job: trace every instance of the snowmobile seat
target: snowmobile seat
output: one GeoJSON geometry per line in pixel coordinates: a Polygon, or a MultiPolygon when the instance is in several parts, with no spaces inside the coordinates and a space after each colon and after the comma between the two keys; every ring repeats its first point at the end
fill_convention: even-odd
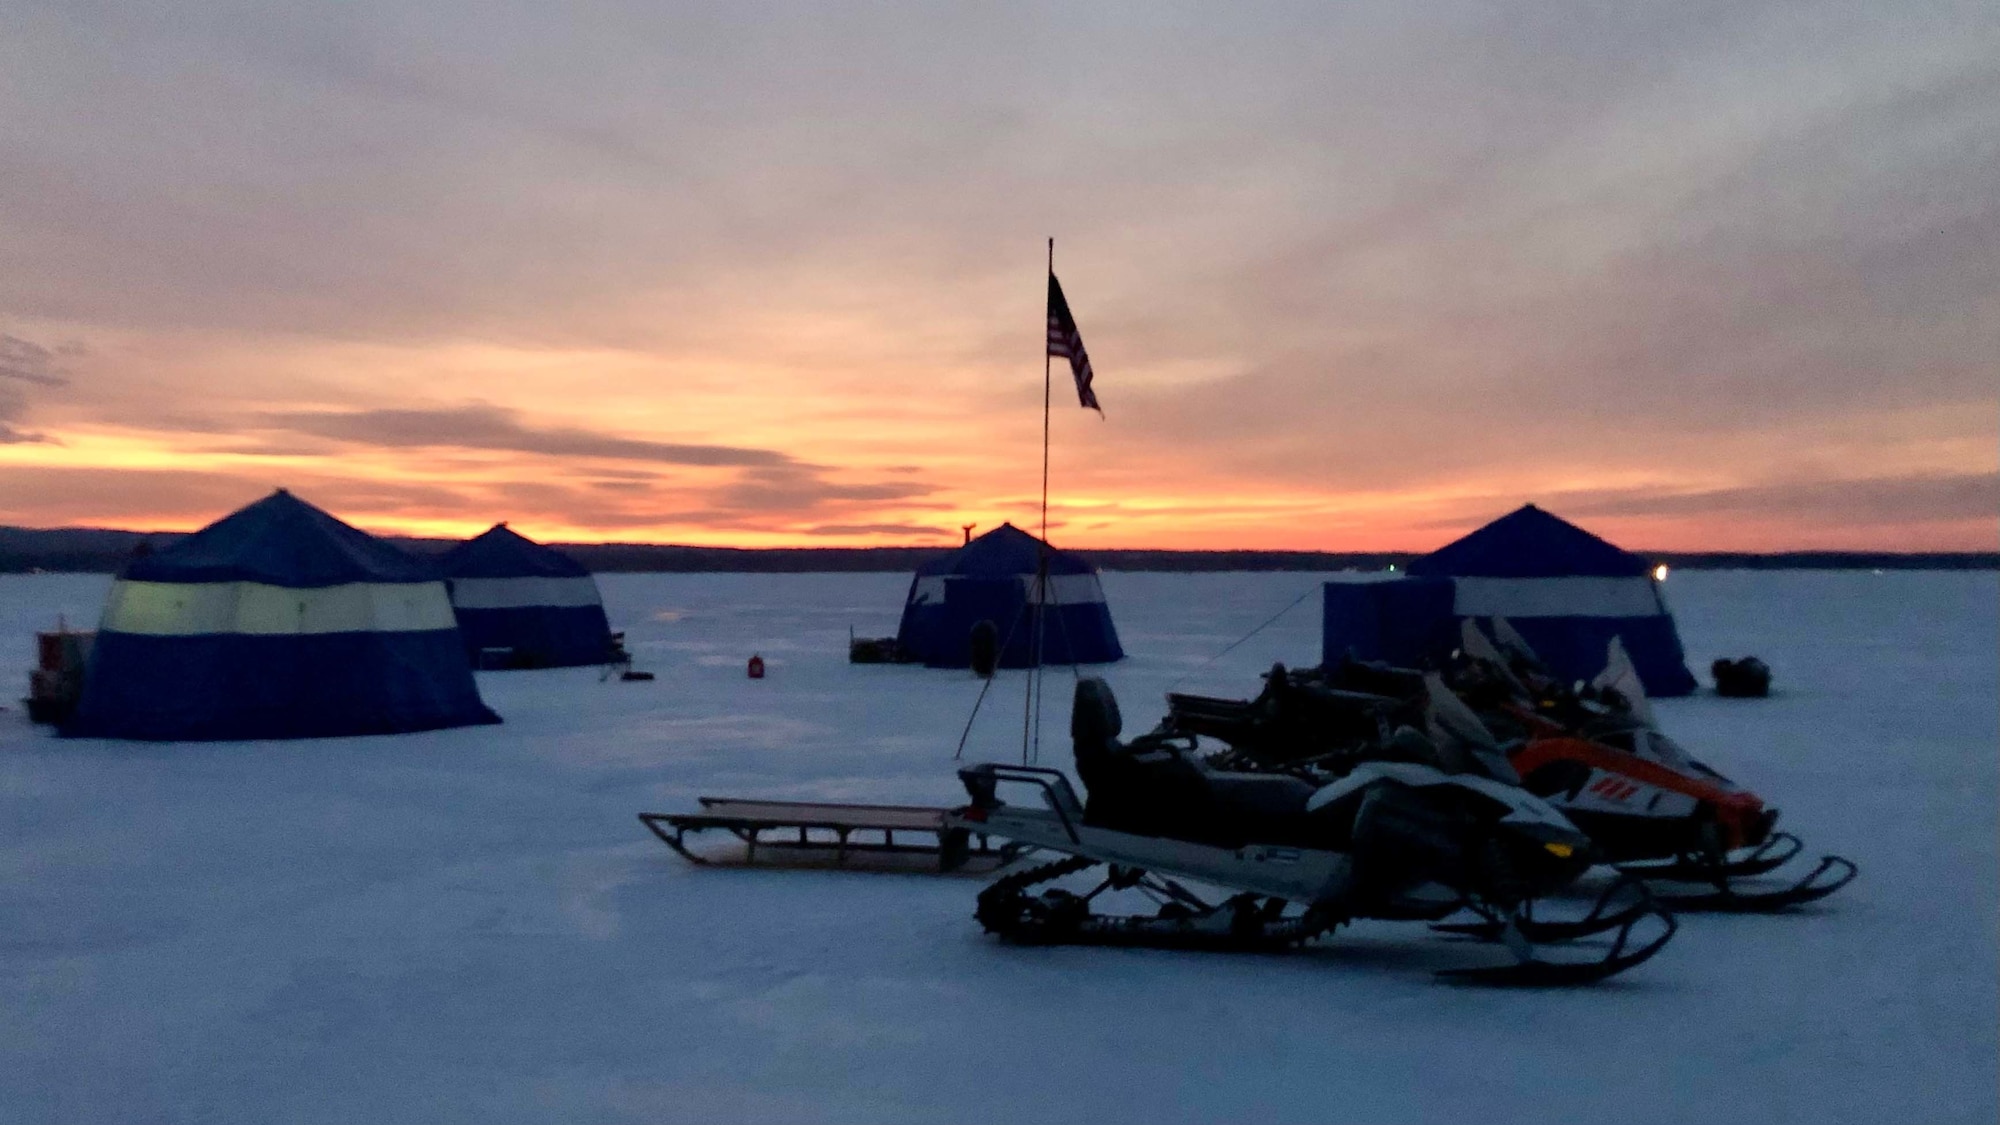
{"type": "Polygon", "coordinates": [[[1223,846],[1241,846],[1250,842],[1310,846],[1311,841],[1325,834],[1310,825],[1306,804],[1318,787],[1292,775],[1204,770],[1203,775],[1215,802],[1219,821],[1215,832],[1223,846]]]}
{"type": "Polygon", "coordinates": [[[1192,758],[1181,745],[1148,735],[1125,745],[1116,738],[1123,725],[1114,696],[1104,680],[1092,677],[1077,681],[1071,724],[1077,773],[1086,791],[1084,823],[1144,835],[1169,837],[1233,848],[1251,843],[1302,844],[1310,837],[1306,804],[1316,787],[1288,774],[1215,772],[1192,758]]]}
{"type": "Polygon", "coordinates": [[[1087,743],[1096,748],[1115,742],[1122,731],[1122,719],[1116,699],[1107,682],[1099,677],[1085,677],[1078,680],[1074,691],[1071,732],[1074,744],[1080,748],[1087,743]]]}
{"type": "Polygon", "coordinates": [[[1340,663],[1324,668],[1324,682],[1333,687],[1385,697],[1407,699],[1419,694],[1423,689],[1422,673],[1413,669],[1401,668],[1382,662],[1360,661],[1349,655],[1342,658],[1340,663]]]}

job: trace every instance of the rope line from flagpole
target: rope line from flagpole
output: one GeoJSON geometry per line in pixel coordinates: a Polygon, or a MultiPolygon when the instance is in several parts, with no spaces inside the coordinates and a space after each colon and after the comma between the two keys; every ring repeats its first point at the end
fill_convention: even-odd
{"type": "Polygon", "coordinates": [[[1001,661],[1028,607],[1025,603],[1017,613],[995,655],[995,667],[992,675],[984,678],[984,682],[971,710],[955,751],[953,761],[962,760],[962,754],[978,713],[994,681],[998,679],[1001,661]]]}
{"type": "Polygon", "coordinates": [[[1307,599],[1318,587],[1309,587],[1290,603],[1262,623],[1257,626],[1169,684],[1166,690],[1170,691],[1195,675],[1205,670],[1214,663],[1276,622],[1307,599]]]}

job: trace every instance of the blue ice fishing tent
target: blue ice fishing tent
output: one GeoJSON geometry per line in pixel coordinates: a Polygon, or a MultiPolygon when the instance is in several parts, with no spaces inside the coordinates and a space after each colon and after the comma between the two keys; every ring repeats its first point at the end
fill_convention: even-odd
{"type": "Polygon", "coordinates": [[[451,549],[438,560],[468,655],[478,667],[539,668],[602,664],[612,657],[613,641],[599,591],[589,569],[567,555],[517,534],[503,523],[451,549]]]}
{"type": "Polygon", "coordinates": [[[1095,569],[1082,559],[1046,546],[1040,539],[1006,522],[947,556],[918,567],[909,590],[897,638],[900,650],[931,667],[969,667],[971,629],[982,620],[993,622],[1000,640],[999,667],[1021,668],[1035,665],[1034,635],[1039,617],[1043,664],[1100,663],[1122,660],[1123,654],[1095,569]],[[1048,562],[1046,596],[1036,605],[1037,575],[1044,553],[1048,562]]]}
{"type": "Polygon", "coordinates": [[[1407,664],[1444,655],[1456,646],[1462,619],[1505,617],[1553,671],[1568,679],[1591,679],[1603,669],[1610,639],[1620,638],[1650,696],[1684,696],[1695,688],[1676,629],[1648,562],[1530,504],[1414,561],[1404,578],[1383,582],[1327,583],[1324,604],[1323,660],[1336,661],[1346,654],[1407,664]]]}
{"type": "Polygon", "coordinates": [[[167,547],[132,561],[110,589],[78,706],[63,735],[151,740],[280,739],[407,732],[500,721],[479,696],[443,584],[422,561],[280,490],[167,547]]]}

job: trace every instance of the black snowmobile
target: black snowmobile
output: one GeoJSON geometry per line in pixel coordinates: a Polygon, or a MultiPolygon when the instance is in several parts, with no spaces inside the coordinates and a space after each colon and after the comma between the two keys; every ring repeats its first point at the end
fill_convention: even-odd
{"type": "Polygon", "coordinates": [[[1077,683],[1071,726],[1077,771],[1088,797],[1081,802],[1060,770],[986,763],[959,771],[972,803],[947,815],[947,824],[1063,854],[1065,858],[1004,876],[980,893],[976,917],[988,931],[1022,943],[1067,943],[1265,950],[1295,946],[1356,918],[1438,922],[1468,909],[1478,920],[1435,929],[1507,945],[1513,964],[1444,971],[1449,978],[1503,984],[1578,984],[1603,979],[1646,961],[1671,939],[1677,924],[1635,881],[1613,883],[1583,918],[1551,922],[1534,917],[1534,902],[1571,884],[1595,859],[1586,836],[1547,803],[1517,786],[1504,757],[1456,734],[1478,724],[1469,711],[1431,707],[1426,732],[1401,725],[1374,760],[1348,762],[1341,776],[1322,784],[1282,773],[1217,770],[1200,759],[1194,739],[1164,728],[1122,743],[1120,712],[1106,682],[1088,677],[1077,683]],[[1092,910],[1103,892],[1136,888],[1158,905],[1152,914],[1109,915],[1092,910]],[[1542,948],[1601,933],[1611,939],[1587,959],[1550,958],[1542,948]],[[1081,894],[1042,884],[1103,864],[1109,871],[1096,888],[1081,894]],[[1039,788],[1044,808],[1006,803],[997,793],[1002,782],[1039,788]],[[1218,904],[1196,895],[1177,880],[1197,880],[1236,892],[1218,904]]]}

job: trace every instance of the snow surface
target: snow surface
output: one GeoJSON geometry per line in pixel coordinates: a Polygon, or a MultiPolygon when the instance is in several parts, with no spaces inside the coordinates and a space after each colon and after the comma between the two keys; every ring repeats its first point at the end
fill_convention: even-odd
{"type": "MultiPolygon", "coordinates": [[[[1466,961],[1467,949],[1408,925],[1364,924],[1290,957],[1002,947],[970,919],[976,878],[692,867],[646,836],[633,813],[690,808],[698,794],[957,803],[952,750],[979,686],[966,673],[845,664],[846,631],[893,632],[905,576],[607,576],[607,606],[657,683],[600,683],[592,670],[482,674],[480,688],[506,725],[399,737],[254,744],[156,745],[57,740],[10,708],[0,731],[0,1121],[1417,1121],[1991,1121],[1995,1120],[2000,700],[1994,573],[1683,573],[1667,587],[1698,674],[1714,656],[1759,654],[1776,669],[1776,699],[1663,701],[1660,718],[1675,737],[1785,809],[1784,826],[1861,864],[1861,880],[1815,909],[1784,917],[1694,916],[1655,961],[1598,988],[1542,992],[1474,990],[1435,983],[1429,970],[1466,961]],[[766,681],[743,676],[752,651],[770,664],[766,681]]],[[[1319,576],[1106,574],[1103,581],[1131,659],[1108,669],[1132,728],[1151,725],[1167,686],[1246,695],[1272,659],[1317,660],[1319,576]],[[1276,624],[1209,665],[1204,661],[1303,594],[1276,624]]],[[[0,678],[24,686],[36,627],[94,621],[107,580],[88,576],[0,577],[0,678]]],[[[1018,758],[1023,718],[1020,673],[995,687],[966,757],[1018,758]]],[[[1043,759],[1066,765],[1067,673],[1051,675],[1043,759]]]]}

